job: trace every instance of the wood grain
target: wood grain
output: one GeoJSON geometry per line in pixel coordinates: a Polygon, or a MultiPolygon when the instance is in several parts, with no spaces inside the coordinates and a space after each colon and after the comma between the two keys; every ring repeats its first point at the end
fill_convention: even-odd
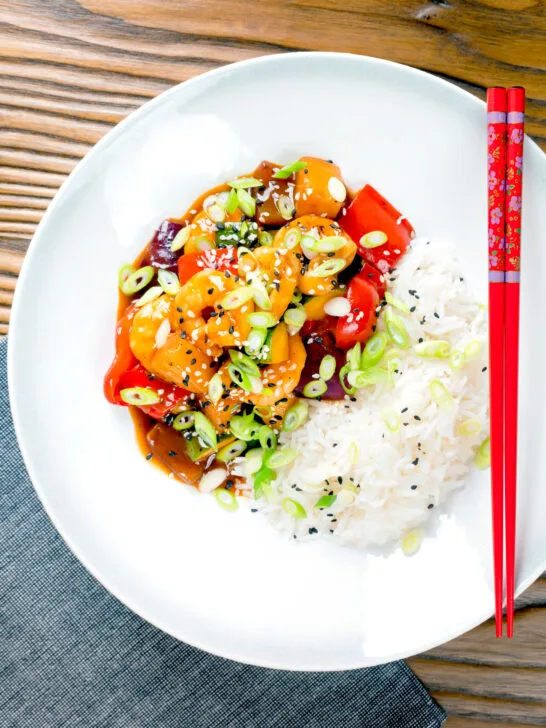
{"type": "MultiPolygon", "coordinates": [[[[261,55],[298,50],[346,51],[376,56],[413,65],[451,80],[483,99],[487,85],[525,85],[528,94],[527,131],[546,150],[546,12],[544,2],[535,0],[408,0],[396,4],[385,0],[230,0],[81,0],[10,0],[0,6],[0,334],[7,333],[13,293],[23,257],[39,220],[61,183],[89,148],[128,113],[174,84],[224,64],[261,55]]],[[[458,639],[410,661],[411,666],[449,712],[448,728],[508,728],[546,725],[546,577],[541,578],[518,601],[515,640],[496,640],[490,621],[458,639]]]]}

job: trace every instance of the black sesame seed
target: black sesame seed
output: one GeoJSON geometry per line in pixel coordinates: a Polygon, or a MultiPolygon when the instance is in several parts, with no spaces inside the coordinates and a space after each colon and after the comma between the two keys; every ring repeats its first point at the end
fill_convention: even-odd
{"type": "Polygon", "coordinates": [[[410,486],[412,490],[418,489],[416,488],[419,487],[415,484],[414,484],[410,486]]]}
{"type": "Polygon", "coordinates": [[[234,327],[235,326],[231,325],[228,330],[229,334],[233,334],[234,332],[234,327]]]}
{"type": "Polygon", "coordinates": [[[195,365],[197,360],[195,359],[197,358],[192,358],[190,362],[191,365],[195,365]]]}
{"type": "Polygon", "coordinates": [[[413,307],[409,307],[411,308],[409,309],[411,313],[415,312],[416,308],[416,306],[411,306],[413,307]]]}
{"type": "Polygon", "coordinates": [[[175,451],[171,450],[168,453],[169,456],[171,457],[175,457],[177,453],[175,451]]]}
{"type": "Polygon", "coordinates": [[[192,354],[193,349],[192,351],[192,349],[189,349],[185,351],[186,355],[188,355],[192,354]]]}
{"type": "Polygon", "coordinates": [[[343,482],[343,478],[340,476],[339,475],[337,479],[339,484],[342,484],[343,482]]]}
{"type": "Polygon", "coordinates": [[[408,407],[404,407],[401,411],[401,413],[404,413],[408,411],[408,407]]]}
{"type": "Polygon", "coordinates": [[[187,332],[186,331],[182,331],[180,335],[180,338],[185,339],[187,335],[187,332]]]}
{"type": "Polygon", "coordinates": [[[482,372],[486,372],[488,367],[486,366],[485,365],[482,369],[482,372]]]}
{"type": "Polygon", "coordinates": [[[432,503],[427,506],[427,507],[429,510],[434,508],[434,503],[433,505],[432,503]]]}
{"type": "Polygon", "coordinates": [[[421,419],[419,415],[414,415],[414,419],[418,421],[421,421],[421,419]]]}
{"type": "Polygon", "coordinates": [[[415,458],[415,459],[416,460],[412,461],[412,465],[417,466],[419,462],[419,458],[415,458]]]}
{"type": "Polygon", "coordinates": [[[146,457],[146,460],[150,460],[152,457],[153,456],[151,452],[150,452],[148,453],[147,453],[145,457],[146,457]]]}
{"type": "Polygon", "coordinates": [[[251,511],[251,513],[255,513],[258,512],[258,509],[252,508],[251,511]]]}
{"type": "Polygon", "coordinates": [[[318,533],[318,530],[316,528],[312,527],[308,529],[308,531],[309,535],[313,535],[318,533]]]}
{"type": "Polygon", "coordinates": [[[434,315],[433,313],[434,317],[436,317],[438,320],[440,317],[439,313],[435,312],[434,311],[434,315]]]}
{"type": "Polygon", "coordinates": [[[209,288],[207,292],[210,296],[211,295],[214,293],[214,288],[209,288]]]}

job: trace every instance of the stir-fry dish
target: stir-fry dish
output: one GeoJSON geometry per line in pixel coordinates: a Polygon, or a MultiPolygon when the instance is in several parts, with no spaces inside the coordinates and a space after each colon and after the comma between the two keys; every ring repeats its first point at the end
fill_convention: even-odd
{"type": "MultiPolygon", "coordinates": [[[[399,354],[415,344],[421,357],[450,357],[450,346],[441,340],[412,342],[403,317],[413,310],[387,290],[415,234],[409,221],[369,184],[351,197],[338,166],[332,161],[306,156],[285,166],[264,161],[251,173],[230,180],[201,196],[181,219],[165,220],[134,264],[124,265],[119,272],[120,314],[116,329],[115,355],[104,381],[105,397],[113,404],[131,407],[140,431],[144,433],[146,457],[168,469],[172,476],[213,495],[226,510],[236,510],[241,495],[266,503],[280,500],[274,485],[280,471],[286,470],[301,455],[297,448],[280,444],[308,420],[309,410],[336,400],[348,411],[364,389],[391,381],[401,367],[399,354]]],[[[282,497],[280,503],[285,514],[296,520],[308,517],[305,508],[296,497],[282,497]]],[[[323,483],[314,505],[331,514],[338,493],[323,483]]],[[[439,401],[450,396],[441,381],[436,382],[433,396],[439,401]]],[[[401,415],[393,413],[386,428],[396,428],[401,415]]]]}

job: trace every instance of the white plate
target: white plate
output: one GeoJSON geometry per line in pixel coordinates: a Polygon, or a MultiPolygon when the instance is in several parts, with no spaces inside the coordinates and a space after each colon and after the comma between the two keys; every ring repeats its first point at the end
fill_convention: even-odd
{"type": "MultiPolygon", "coordinates": [[[[371,665],[416,653],[453,638],[488,617],[493,609],[488,473],[477,473],[432,524],[431,533],[416,556],[366,554],[321,543],[293,544],[244,508],[227,515],[214,502],[151,467],[138,452],[128,412],[108,405],[102,395],[102,379],[112,355],[118,266],[136,256],[163,217],[180,215],[197,195],[217,182],[252,169],[263,157],[286,162],[306,153],[334,159],[354,187],[370,181],[409,217],[419,234],[455,240],[465,271],[479,295],[486,299],[486,132],[484,104],[455,86],[410,68],[374,59],[349,55],[307,53],[266,57],[219,69],[174,88],[145,105],[105,137],[69,177],[45,215],[26,258],[14,304],[9,346],[9,385],[17,433],[32,480],[52,520],[78,558],[114,594],[138,614],[174,636],[215,653],[250,663],[289,669],[332,670],[371,665]]],[[[546,566],[546,496],[544,340],[539,327],[546,321],[546,205],[546,159],[537,146],[527,139],[525,166],[522,313],[518,589],[526,587],[546,566]]]]}

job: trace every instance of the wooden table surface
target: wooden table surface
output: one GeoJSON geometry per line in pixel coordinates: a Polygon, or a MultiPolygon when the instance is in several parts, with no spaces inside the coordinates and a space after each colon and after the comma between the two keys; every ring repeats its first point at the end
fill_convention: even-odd
{"type": "MultiPolygon", "coordinates": [[[[129,112],[176,83],[224,64],[265,54],[303,50],[349,51],[403,62],[440,75],[484,98],[484,88],[491,85],[525,85],[528,94],[527,131],[546,150],[546,8],[541,0],[443,0],[395,2],[384,0],[230,0],[5,0],[0,6],[0,108],[2,132],[0,140],[0,333],[6,333],[17,274],[36,225],[60,184],[88,149],[129,112]]],[[[449,713],[448,728],[501,728],[546,725],[546,574],[519,601],[515,640],[495,640],[492,623],[486,623],[461,638],[410,661],[411,666],[449,713]]]]}

